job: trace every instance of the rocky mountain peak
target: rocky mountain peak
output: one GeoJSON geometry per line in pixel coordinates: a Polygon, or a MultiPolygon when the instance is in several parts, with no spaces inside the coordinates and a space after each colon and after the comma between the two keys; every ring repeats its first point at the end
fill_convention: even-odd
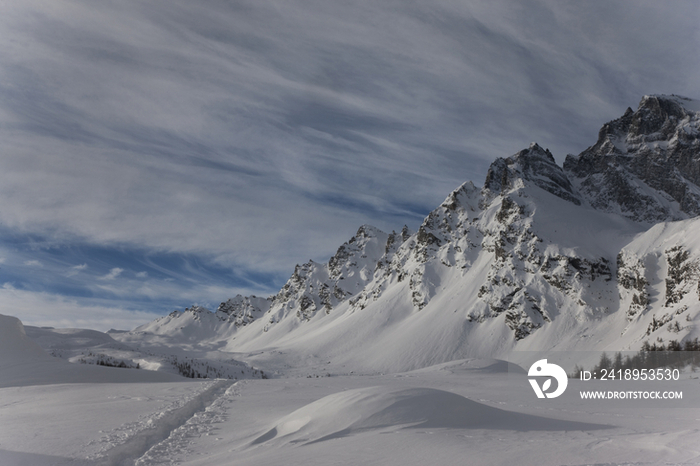
{"type": "Polygon", "coordinates": [[[597,143],[587,150],[604,155],[626,154],[631,149],[637,149],[640,144],[652,144],[659,141],[676,142],[672,140],[674,135],[683,139],[688,135],[688,131],[678,131],[684,122],[690,123],[697,112],[692,110],[694,100],[675,96],[649,95],[643,97],[636,112],[629,108],[622,117],[604,124],[599,133],[597,143]]]}
{"type": "Polygon", "coordinates": [[[580,193],[595,208],[606,211],[619,213],[636,221],[651,222],[682,219],[700,214],[700,106],[697,101],[677,96],[650,95],[643,97],[636,112],[630,109],[620,118],[607,123],[601,128],[597,142],[577,156],[568,155],[564,164],[564,170],[579,189],[580,193]]]}
{"type": "Polygon", "coordinates": [[[478,188],[474,185],[472,181],[467,181],[458,188],[453,191],[443,202],[440,207],[453,211],[457,210],[461,206],[469,205],[467,200],[474,197],[473,195],[478,192],[478,188]]]}
{"type": "Polygon", "coordinates": [[[328,263],[329,275],[334,278],[338,278],[350,268],[355,267],[360,259],[367,258],[368,255],[373,257],[375,263],[381,257],[383,250],[386,246],[389,235],[375,227],[365,224],[360,227],[355,235],[345,243],[339,247],[335,255],[331,257],[328,263]]]}
{"type": "Polygon", "coordinates": [[[641,99],[637,112],[632,113],[629,131],[630,135],[635,136],[648,136],[657,133],[661,133],[667,136],[673,131],[677,125],[678,121],[682,120],[690,114],[683,104],[685,102],[690,102],[690,99],[681,98],[676,96],[652,95],[647,95],[641,99]]]}
{"type": "Polygon", "coordinates": [[[563,170],[556,163],[549,149],[544,149],[536,143],[532,143],[528,148],[520,151],[507,159],[499,158],[494,161],[487,172],[484,188],[493,194],[502,194],[516,187],[516,181],[521,180],[526,183],[531,183],[548,192],[577,205],[581,204],[569,180],[563,170]]]}
{"type": "MultiPolygon", "coordinates": [[[[391,353],[382,359],[407,370],[399,361],[408,353],[417,358],[416,366],[478,353],[558,345],[575,348],[592,335],[633,347],[646,338],[675,338],[679,332],[688,333],[697,314],[700,270],[699,241],[692,234],[700,220],[668,221],[700,214],[700,103],[675,96],[644,96],[637,110],[627,109],[623,116],[602,126],[597,143],[576,156],[568,155],[563,169],[557,165],[550,151],[535,143],[507,158],[494,160],[481,190],[469,181],[457,188],[425,218],[417,231],[385,232],[365,224],[325,263],[310,261],[296,267],[289,280],[275,296],[263,298],[237,296],[220,305],[215,317],[207,325],[228,338],[234,329],[246,342],[257,341],[265,347],[296,339],[300,351],[308,354],[307,337],[330,359],[348,358],[345,349],[351,347],[369,355],[391,353]],[[314,320],[309,336],[304,323],[314,320]],[[632,219],[614,218],[611,212],[632,219]]],[[[160,328],[180,329],[191,321],[204,328],[205,312],[193,311],[172,315],[160,328]]]]}
{"type": "Polygon", "coordinates": [[[358,228],[356,234],[347,242],[352,243],[358,240],[363,239],[375,238],[381,235],[386,234],[380,230],[372,225],[364,224],[358,228]]]}
{"type": "Polygon", "coordinates": [[[253,295],[244,297],[240,294],[222,303],[217,307],[217,314],[220,318],[228,320],[232,322],[237,326],[244,326],[252,322],[270,308],[272,302],[272,298],[261,298],[253,295]]]}

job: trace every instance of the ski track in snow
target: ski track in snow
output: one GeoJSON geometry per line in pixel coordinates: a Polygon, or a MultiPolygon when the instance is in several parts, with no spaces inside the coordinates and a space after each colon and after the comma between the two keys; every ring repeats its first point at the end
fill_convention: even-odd
{"type": "Polygon", "coordinates": [[[211,435],[215,432],[216,425],[226,420],[227,414],[227,405],[232,402],[232,398],[239,395],[238,388],[234,385],[223,383],[226,387],[222,394],[219,389],[219,395],[205,410],[197,412],[184,424],[172,431],[168,438],[155,445],[133,464],[137,466],[168,464],[177,464],[195,452],[189,446],[193,438],[211,435]]]}
{"type": "Polygon", "coordinates": [[[143,416],[138,421],[125,424],[105,435],[99,442],[105,445],[98,452],[86,458],[97,466],[139,466],[163,464],[176,464],[189,453],[188,447],[191,438],[211,434],[214,430],[214,425],[226,419],[226,405],[237,392],[234,381],[226,380],[217,380],[205,385],[201,390],[195,392],[189,397],[185,397],[175,401],[165,408],[153,414],[143,416]]]}

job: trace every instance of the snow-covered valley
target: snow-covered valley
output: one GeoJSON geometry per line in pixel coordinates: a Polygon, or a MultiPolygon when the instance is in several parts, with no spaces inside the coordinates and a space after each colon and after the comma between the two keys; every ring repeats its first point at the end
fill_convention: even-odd
{"type": "MultiPolygon", "coordinates": [[[[371,464],[394,465],[418,464],[629,465],[688,465],[700,462],[698,446],[700,408],[682,404],[625,406],[619,403],[600,404],[585,400],[538,404],[528,385],[525,372],[497,360],[460,360],[402,373],[379,375],[289,376],[267,379],[223,380],[152,380],[152,371],[73,364],[75,371],[69,383],[49,370],[50,365],[66,366],[62,360],[27,351],[12,355],[7,346],[24,340],[15,319],[2,317],[3,329],[15,328],[11,339],[6,331],[0,344],[3,387],[0,391],[0,465],[185,465],[371,464]],[[47,377],[30,383],[9,377],[13,367],[33,365],[31,370],[47,377]],[[96,380],[92,369],[101,369],[100,380],[96,380]]],[[[688,393],[700,391],[700,380],[691,374],[676,382],[673,388],[688,393]]],[[[571,379],[569,391],[583,389],[586,382],[571,379]]],[[[26,340],[23,350],[36,347],[26,340]]]]}
{"type": "Polygon", "coordinates": [[[700,223],[700,171],[700,117],[696,101],[676,96],[644,96],[638,109],[602,126],[597,143],[577,156],[569,155],[561,168],[549,151],[535,143],[509,157],[494,160],[481,188],[467,180],[426,217],[416,232],[407,227],[388,233],[364,224],[325,264],[312,261],[298,265],[279,293],[268,297],[237,296],[222,303],[215,312],[196,306],[163,317],[113,338],[133,346],[146,341],[222,350],[247,356],[245,361],[266,371],[286,372],[300,368],[336,373],[390,373],[408,371],[457,359],[494,357],[511,360],[514,353],[525,351],[636,351],[646,344],[690,341],[700,336],[696,321],[700,312],[700,223]]]}
{"type": "Polygon", "coordinates": [[[548,358],[570,375],[576,368],[591,370],[603,352],[636,351],[646,348],[698,351],[700,305],[700,119],[697,102],[675,96],[645,96],[638,108],[603,126],[596,144],[559,167],[549,151],[535,144],[511,156],[494,161],[481,189],[468,181],[456,189],[413,231],[406,227],[388,234],[365,224],[325,263],[309,262],[297,266],[286,284],[273,297],[235,296],[213,311],[197,306],[177,311],[127,332],[26,327],[15,317],[0,316],[0,465],[154,465],[405,464],[599,465],[687,465],[700,463],[700,382],[691,363],[677,365],[678,376],[660,380],[617,380],[548,379],[540,389],[547,391],[553,380],[567,392],[558,399],[539,399],[532,379],[536,361],[548,358]],[[655,400],[586,399],[581,392],[610,390],[632,393],[683,392],[683,398],[655,400]]]}

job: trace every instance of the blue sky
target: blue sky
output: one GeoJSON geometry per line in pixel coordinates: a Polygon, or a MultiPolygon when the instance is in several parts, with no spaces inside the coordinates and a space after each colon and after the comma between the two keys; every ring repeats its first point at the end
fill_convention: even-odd
{"type": "Polygon", "coordinates": [[[551,150],[558,161],[593,144],[599,128],[650,93],[675,93],[700,99],[699,2],[547,1],[256,1],[11,0],[0,6],[0,313],[16,315],[29,324],[98,328],[132,328],[164,313],[196,303],[212,308],[235,294],[275,294],[299,262],[325,261],[365,222],[391,232],[407,224],[413,228],[456,187],[468,179],[480,186],[491,161],[517,152],[534,141],[551,150]]]}

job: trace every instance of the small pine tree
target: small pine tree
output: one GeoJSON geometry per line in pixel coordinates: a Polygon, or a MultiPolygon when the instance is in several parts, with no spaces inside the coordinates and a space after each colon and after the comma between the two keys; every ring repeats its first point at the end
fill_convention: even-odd
{"type": "Polygon", "coordinates": [[[623,369],[623,360],[621,352],[617,352],[615,355],[613,362],[613,370],[617,371],[623,369]]]}
{"type": "Polygon", "coordinates": [[[672,340],[668,342],[667,350],[670,351],[682,351],[682,347],[680,343],[676,340],[672,340]]]}
{"type": "Polygon", "coordinates": [[[597,367],[598,370],[607,370],[611,369],[612,366],[612,362],[605,352],[603,352],[597,367]]]}

